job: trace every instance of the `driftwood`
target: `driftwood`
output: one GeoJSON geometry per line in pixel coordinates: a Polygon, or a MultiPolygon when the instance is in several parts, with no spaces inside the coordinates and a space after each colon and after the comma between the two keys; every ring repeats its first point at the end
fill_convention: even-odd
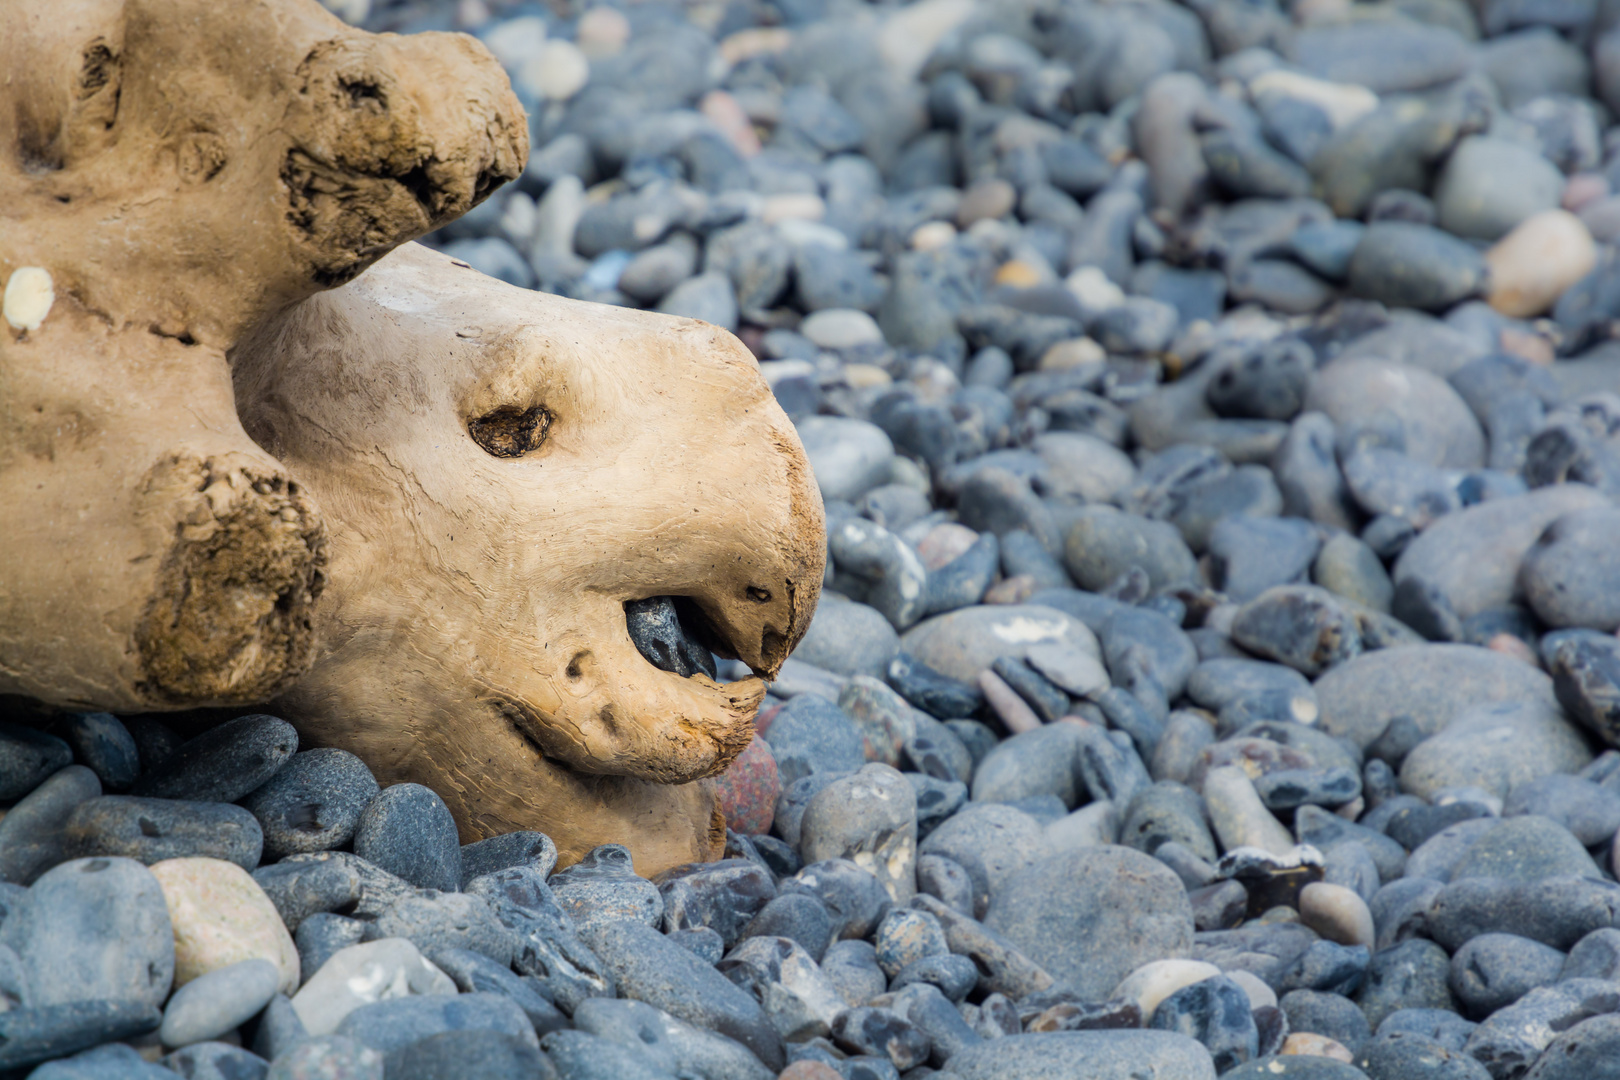
{"type": "Polygon", "coordinates": [[[330,533],[326,589],[314,611],[318,645],[311,671],[273,704],[313,743],[343,747],[363,757],[384,784],[408,779],[433,787],[451,807],[466,841],[525,827],[548,832],[568,863],[602,842],[626,843],[642,873],[721,854],[724,824],[702,779],[723,769],[749,743],[764,685],[757,676],[730,683],[653,666],[627,633],[626,603],[673,596],[688,636],[771,677],[810,624],[825,564],[822,502],[797,437],[743,344],[726,332],[697,321],[573,301],[511,287],[419,245],[405,245],[348,285],[310,298],[265,325],[233,353],[238,411],[255,440],[284,463],[322,506],[330,533]]]}
{"type": "Polygon", "coordinates": [[[395,246],[458,216],[524,167],[527,125],[501,69],[477,41],[461,35],[374,36],[351,29],[308,0],[5,0],[0,11],[0,276],[7,291],[0,349],[0,691],[71,707],[133,711],[258,701],[285,690],[308,666],[328,544],[320,514],[302,484],[244,433],[236,413],[226,353],[255,325],[316,292],[346,283],[395,246]]]}

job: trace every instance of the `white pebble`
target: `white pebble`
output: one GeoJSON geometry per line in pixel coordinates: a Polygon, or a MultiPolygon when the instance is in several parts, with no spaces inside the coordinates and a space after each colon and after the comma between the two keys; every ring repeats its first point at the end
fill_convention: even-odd
{"type": "Polygon", "coordinates": [[[554,39],[546,41],[532,58],[523,64],[519,77],[521,82],[539,96],[556,101],[568,100],[581,90],[589,80],[589,61],[584,52],[572,42],[554,39]]]}
{"type": "Polygon", "coordinates": [[[1147,963],[1137,968],[1116,987],[1110,998],[1133,1000],[1141,1011],[1143,1025],[1147,1025],[1158,1007],[1165,999],[1181,989],[1220,975],[1220,969],[1210,963],[1184,959],[1166,959],[1147,963]]]}
{"type": "Polygon", "coordinates": [[[1374,920],[1366,903],[1353,889],[1321,881],[1304,886],[1300,893],[1298,907],[1301,922],[1324,938],[1346,946],[1362,945],[1372,947],[1375,939],[1374,920]]]}
{"type": "Polygon", "coordinates": [[[49,272],[41,267],[20,267],[11,274],[4,292],[3,315],[8,324],[16,330],[37,331],[51,310],[55,299],[53,280],[49,272]]]}

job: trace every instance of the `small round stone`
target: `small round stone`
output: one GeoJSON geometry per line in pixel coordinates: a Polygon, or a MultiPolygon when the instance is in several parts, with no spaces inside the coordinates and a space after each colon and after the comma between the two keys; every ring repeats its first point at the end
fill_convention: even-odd
{"type": "Polygon", "coordinates": [[[418,887],[450,891],[459,889],[461,874],[461,850],[455,821],[440,796],[420,784],[404,783],[391,786],[372,799],[361,814],[354,837],[355,854],[418,887]]]}
{"type": "Polygon", "coordinates": [[[281,974],[275,964],[263,959],[250,959],[214,969],[187,983],[175,992],[165,1007],[160,1035],[165,1046],[181,1047],[225,1035],[262,1010],[277,992],[281,974]]]}
{"type": "Polygon", "coordinates": [[[1343,945],[1373,947],[1376,933],[1372,915],[1366,903],[1352,888],[1316,881],[1305,886],[1299,893],[1300,921],[1325,938],[1343,945]]]}
{"type": "Polygon", "coordinates": [[[297,948],[270,899],[254,879],[235,864],[209,858],[181,858],[158,862],[151,871],[161,886],[173,928],[176,986],[182,986],[209,972],[255,957],[273,962],[279,973],[278,990],[292,995],[300,984],[300,964],[297,948]]]}
{"type": "Polygon", "coordinates": [[[242,800],[242,805],[257,818],[264,833],[264,858],[271,862],[292,854],[334,849],[348,844],[353,838],[363,810],[381,790],[368,768],[355,755],[341,749],[319,748],[298,753],[269,781],[242,800]]]}

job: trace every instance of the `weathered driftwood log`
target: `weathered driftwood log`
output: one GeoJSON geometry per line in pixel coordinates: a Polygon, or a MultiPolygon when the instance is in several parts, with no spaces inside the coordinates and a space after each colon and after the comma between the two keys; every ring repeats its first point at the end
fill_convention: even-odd
{"type": "Polygon", "coordinates": [[[570,862],[601,842],[626,843],[642,873],[721,854],[724,827],[703,778],[721,770],[748,744],[764,686],[756,676],[723,685],[676,658],[697,653],[678,635],[649,661],[627,632],[626,605],[651,597],[673,597],[685,635],[770,677],[810,625],[825,564],[822,502],[795,432],[739,340],[707,323],[562,299],[511,287],[419,245],[406,245],[344,287],[312,297],[266,325],[233,353],[238,408],[248,431],[307,485],[323,508],[331,535],[326,590],[315,610],[319,644],[312,670],[274,704],[312,743],[344,747],[363,757],[384,784],[408,779],[429,785],[449,803],[466,841],[523,827],[545,830],[570,862]]]}
{"type": "MultiPolygon", "coordinates": [[[[312,606],[321,588],[325,535],[318,510],[281,464],[248,439],[237,419],[226,354],[249,327],[311,293],[347,282],[394,246],[460,215],[521,169],[528,153],[525,119],[499,67],[479,43],[463,35],[373,36],[346,27],[311,0],[5,0],[0,7],[0,285],[9,285],[0,351],[0,691],[70,706],[142,710],[261,700],[284,689],[309,665],[312,606]]],[[[334,362],[333,383],[350,378],[334,362]]]]}

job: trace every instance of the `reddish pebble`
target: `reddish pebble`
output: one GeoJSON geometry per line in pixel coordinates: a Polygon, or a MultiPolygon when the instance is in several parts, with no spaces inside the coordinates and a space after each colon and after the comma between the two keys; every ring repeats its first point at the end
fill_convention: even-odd
{"type": "Polygon", "coordinates": [[[1568,178],[1561,199],[1562,208],[1576,213],[1584,206],[1610,195],[1610,186],[1605,176],[1597,173],[1578,173],[1568,178]]]}
{"type": "Polygon", "coordinates": [[[715,782],[717,794],[729,828],[741,834],[752,835],[767,833],[772,825],[776,803],[781,791],[781,783],[773,753],[763,738],[756,735],[750,744],[715,782]]]}

